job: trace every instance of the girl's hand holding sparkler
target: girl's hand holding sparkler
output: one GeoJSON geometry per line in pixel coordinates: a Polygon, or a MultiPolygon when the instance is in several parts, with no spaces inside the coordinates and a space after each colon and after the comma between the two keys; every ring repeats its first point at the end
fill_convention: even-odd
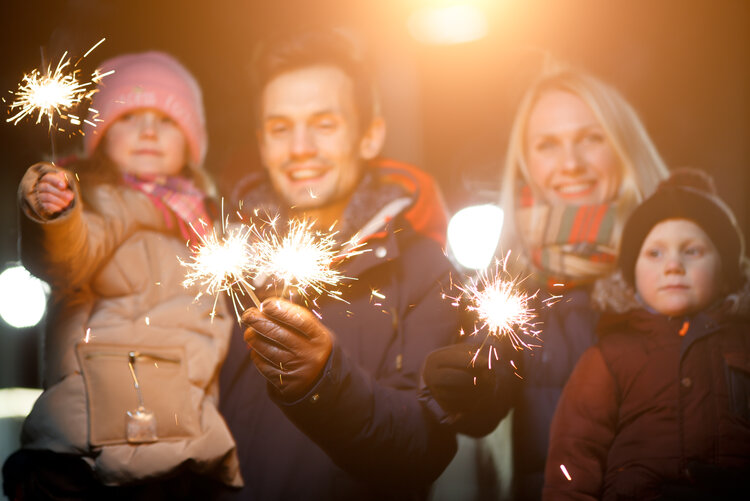
{"type": "Polygon", "coordinates": [[[38,205],[37,209],[44,218],[51,218],[68,208],[71,204],[75,196],[73,189],[69,186],[68,179],[63,171],[55,170],[57,171],[48,172],[43,175],[35,187],[34,199],[38,205]]]}
{"type": "Polygon", "coordinates": [[[29,180],[22,194],[23,203],[38,217],[43,220],[52,219],[71,206],[75,198],[75,192],[69,181],[70,173],[61,168],[47,162],[40,162],[28,168],[24,178],[29,180]]]}
{"type": "Polygon", "coordinates": [[[310,310],[280,298],[269,298],[262,302],[262,309],[250,308],[242,314],[242,322],[249,327],[245,332],[245,340],[253,350],[251,356],[254,363],[263,376],[277,389],[284,400],[294,401],[304,396],[318,381],[332,351],[333,335],[310,310]]]}

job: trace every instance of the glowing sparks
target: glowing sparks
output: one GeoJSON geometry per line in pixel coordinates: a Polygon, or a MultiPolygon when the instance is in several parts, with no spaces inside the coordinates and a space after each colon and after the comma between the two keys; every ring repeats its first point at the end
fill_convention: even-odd
{"type": "Polygon", "coordinates": [[[269,277],[276,282],[281,282],[283,286],[282,297],[289,291],[290,298],[293,292],[289,288],[297,291],[306,300],[313,291],[316,296],[326,295],[343,301],[341,294],[335,287],[345,278],[335,266],[338,261],[362,252],[355,248],[344,253],[340,251],[341,246],[335,239],[336,232],[322,232],[314,229],[314,221],[289,220],[287,233],[282,235],[275,229],[275,219],[259,228],[254,226],[257,241],[252,247],[256,258],[258,275],[269,277]]]}
{"type": "Polygon", "coordinates": [[[572,478],[568,472],[564,464],[561,464],[560,467],[561,470],[564,475],[568,481],[572,481],[572,478]]]}
{"type": "MultiPolygon", "coordinates": [[[[5,121],[15,124],[26,117],[36,115],[35,124],[40,123],[46,116],[49,129],[53,129],[53,123],[56,116],[70,119],[72,124],[80,124],[81,120],[76,116],[69,116],[63,115],[67,110],[92,96],[97,90],[91,87],[107,75],[95,71],[90,80],[86,81],[79,80],[81,70],[72,65],[66,51],[53,70],[51,65],[42,70],[36,69],[24,75],[14,94],[15,98],[9,108],[11,113],[16,113],[5,121]]],[[[97,46],[106,39],[102,39],[85,54],[87,55],[97,46]]]]}
{"type": "Polygon", "coordinates": [[[240,294],[247,294],[257,307],[260,303],[253,292],[253,286],[247,281],[254,276],[255,264],[248,241],[251,229],[243,224],[229,228],[222,226],[221,236],[217,235],[215,227],[208,235],[200,237],[200,243],[193,247],[193,254],[188,261],[179,261],[189,270],[183,282],[184,287],[198,286],[201,291],[198,297],[204,293],[214,296],[214,307],[211,314],[215,314],[216,306],[219,295],[224,291],[231,297],[236,310],[239,305],[240,312],[246,308],[241,301],[240,294]],[[242,289],[237,288],[238,284],[242,289]]]}
{"type": "Polygon", "coordinates": [[[515,280],[504,280],[496,277],[492,278],[483,277],[479,280],[471,283],[465,288],[460,289],[469,297],[469,310],[476,312],[478,317],[488,329],[490,335],[498,337],[507,336],[512,342],[515,347],[529,347],[517,333],[517,329],[526,329],[535,317],[533,310],[528,307],[529,300],[534,296],[529,296],[517,289],[515,280]]]}
{"type": "MultiPolygon", "coordinates": [[[[339,261],[362,252],[357,245],[349,243],[343,248],[335,239],[336,232],[323,232],[314,229],[314,222],[293,220],[289,222],[287,232],[283,235],[276,229],[278,217],[250,224],[240,223],[230,227],[223,221],[221,237],[214,230],[206,236],[200,237],[200,244],[193,246],[193,256],[187,261],[179,260],[188,270],[183,285],[187,287],[196,286],[200,289],[199,298],[203,293],[217,297],[223,292],[230,294],[238,318],[247,305],[242,302],[242,296],[248,295],[256,307],[260,308],[260,302],[255,293],[256,287],[264,283],[270,288],[280,286],[282,290],[280,296],[292,297],[295,292],[314,306],[317,297],[323,295],[346,302],[336,287],[345,278],[335,266],[339,261]]],[[[217,304],[215,299],[213,315],[217,304]]]]}
{"type": "MultiPolygon", "coordinates": [[[[465,304],[466,309],[476,314],[473,335],[483,332],[488,332],[482,346],[491,338],[508,338],[516,350],[535,347],[531,340],[537,338],[538,332],[534,330],[535,312],[530,303],[538,293],[528,294],[518,287],[523,280],[511,276],[506,267],[508,255],[504,259],[496,261],[493,273],[483,272],[469,279],[468,285],[454,285],[461,293],[456,297],[451,297],[454,301],[454,305],[465,304]]],[[[489,366],[492,367],[492,360],[499,360],[499,355],[494,346],[490,346],[488,357],[489,366]]],[[[481,346],[474,357],[481,351],[481,346]]]]}

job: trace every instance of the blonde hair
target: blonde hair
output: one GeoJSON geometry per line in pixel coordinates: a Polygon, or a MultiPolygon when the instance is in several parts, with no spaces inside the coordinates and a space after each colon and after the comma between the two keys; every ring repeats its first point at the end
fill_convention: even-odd
{"type": "Polygon", "coordinates": [[[529,87],[520,101],[511,130],[502,178],[500,202],[505,214],[503,234],[501,242],[503,250],[511,250],[519,257],[525,255],[515,224],[515,213],[520,184],[525,183],[533,187],[529,180],[525,156],[526,141],[525,136],[529,116],[541,95],[552,90],[561,90],[576,95],[590,107],[602,126],[610,143],[619,157],[622,170],[621,181],[617,197],[618,212],[615,233],[619,237],[626,218],[638,204],[655,190],[659,182],[668,176],[668,170],[635,111],[619,92],[595,77],[559,63],[548,65],[529,87]]]}

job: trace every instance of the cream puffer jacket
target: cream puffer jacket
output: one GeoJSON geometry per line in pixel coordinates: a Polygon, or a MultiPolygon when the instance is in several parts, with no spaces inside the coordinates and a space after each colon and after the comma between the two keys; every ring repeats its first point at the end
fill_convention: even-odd
{"type": "Polygon", "coordinates": [[[89,189],[79,188],[73,175],[65,171],[76,194],[71,206],[55,218],[44,219],[33,194],[35,185],[44,174],[60,167],[42,163],[30,167],[19,185],[21,258],[25,267],[53,286],[44,344],[43,392],[23,425],[23,447],[83,455],[104,484],[117,485],[159,477],[183,466],[235,486],[242,485],[234,442],[217,408],[219,369],[225,357],[233,319],[220,299],[213,319],[214,298],[205,296],[195,300],[198,290],[183,287],[185,269],[178,260],[190,257],[185,241],[167,228],[165,217],[143,193],[121,186],[100,184],[89,189]]]}

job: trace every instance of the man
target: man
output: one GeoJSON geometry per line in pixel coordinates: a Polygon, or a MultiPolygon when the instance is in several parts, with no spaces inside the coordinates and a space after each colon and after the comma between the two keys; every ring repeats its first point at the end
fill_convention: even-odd
{"type": "Polygon", "coordinates": [[[316,301],[320,318],[306,308],[278,298],[266,299],[261,310],[252,308],[243,313],[244,337],[237,331],[221,376],[221,409],[237,441],[245,488],[234,496],[243,499],[416,499],[425,498],[431,483],[455,454],[455,436],[436,423],[426,404],[417,398],[421,365],[428,352],[456,341],[459,331],[458,311],[441,296],[449,285],[451,267],[442,250],[446,219],[440,196],[431,178],[412,167],[377,159],[385,138],[385,123],[378,113],[371,79],[343,37],[315,31],[272,43],[258,57],[258,141],[265,175],[248,177],[236,191],[245,211],[279,212],[284,218],[314,218],[321,229],[335,224],[342,242],[356,235],[369,251],[344,261],[341,272],[350,279],[341,290],[344,302],[322,297],[316,301]]]}

